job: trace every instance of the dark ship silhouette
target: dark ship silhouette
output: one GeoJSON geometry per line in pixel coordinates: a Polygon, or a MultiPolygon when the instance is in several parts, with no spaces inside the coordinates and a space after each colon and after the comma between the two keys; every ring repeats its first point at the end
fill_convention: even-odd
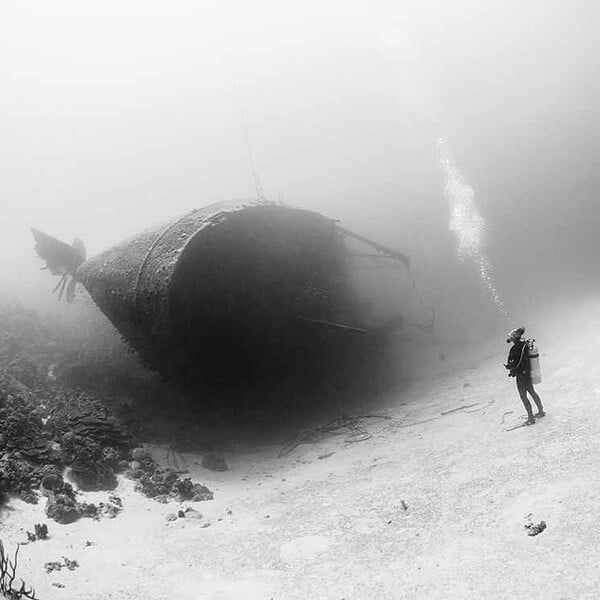
{"type": "Polygon", "coordinates": [[[253,381],[284,379],[291,376],[308,378],[334,370],[336,364],[362,360],[365,348],[385,338],[389,332],[403,326],[398,307],[382,311],[377,301],[392,269],[409,266],[408,257],[341,227],[336,221],[315,212],[258,200],[241,202],[230,201],[197,209],[158,228],[147,230],[86,261],[82,242],[77,241],[71,246],[33,228],[37,251],[53,274],[62,276],[56,289],[72,302],[76,283],[81,283],[101,310],[148,366],[160,372],[166,379],[183,384],[246,385],[253,381]],[[369,272],[369,283],[364,282],[364,273],[369,272]]]}

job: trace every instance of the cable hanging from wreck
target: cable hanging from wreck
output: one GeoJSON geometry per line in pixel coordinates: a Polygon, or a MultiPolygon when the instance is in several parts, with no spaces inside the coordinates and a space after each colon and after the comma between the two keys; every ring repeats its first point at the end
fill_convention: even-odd
{"type": "MultiPolygon", "coordinates": [[[[228,65],[232,82],[232,90],[235,102],[238,108],[243,133],[249,162],[252,173],[256,194],[258,200],[266,200],[259,173],[257,168],[243,104],[241,100],[241,96],[231,48],[228,43],[226,50],[228,65]]],[[[411,268],[409,257],[397,251],[382,245],[338,225],[338,230],[345,235],[371,247],[381,254],[400,261],[405,267],[419,303],[423,308],[431,311],[433,321],[428,325],[414,325],[428,333],[432,334],[435,322],[435,313],[433,308],[427,306],[424,301],[411,268]]],[[[338,325],[343,328],[362,332],[366,332],[365,328],[354,327],[346,325],[336,324],[320,321],[323,324],[338,325]]],[[[223,3],[220,7],[223,11],[223,3]]]]}
{"type": "MultiPolygon", "coordinates": [[[[233,98],[239,112],[240,122],[244,138],[249,164],[251,170],[257,199],[262,200],[266,200],[259,172],[257,168],[248,127],[245,110],[242,102],[239,85],[230,43],[227,43],[226,53],[228,66],[231,78],[233,98]]],[[[223,39],[229,40],[229,38],[223,25],[222,30],[223,39]]],[[[222,1],[220,4],[221,12],[224,13],[224,7],[222,1]]]]}

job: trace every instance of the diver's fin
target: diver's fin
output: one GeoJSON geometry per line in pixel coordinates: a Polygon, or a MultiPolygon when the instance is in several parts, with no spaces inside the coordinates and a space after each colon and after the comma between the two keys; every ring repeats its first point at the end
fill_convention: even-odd
{"type": "Polygon", "coordinates": [[[66,289],[65,298],[68,303],[72,303],[74,299],[75,296],[77,283],[76,279],[72,278],[68,285],[66,289]]]}
{"type": "Polygon", "coordinates": [[[76,289],[77,269],[85,260],[85,247],[82,241],[76,238],[71,246],[35,228],[31,228],[35,241],[35,250],[39,257],[47,263],[43,269],[48,269],[53,275],[60,276],[60,280],[52,293],[58,292],[59,301],[64,296],[69,304],[73,301],[76,289]],[[69,276],[71,279],[67,286],[69,276]]]}
{"type": "Polygon", "coordinates": [[[46,262],[46,265],[53,275],[62,275],[66,273],[74,276],[77,269],[85,260],[85,249],[82,242],[78,240],[79,244],[75,247],[59,240],[35,228],[31,228],[35,241],[35,250],[39,257],[46,262]]]}

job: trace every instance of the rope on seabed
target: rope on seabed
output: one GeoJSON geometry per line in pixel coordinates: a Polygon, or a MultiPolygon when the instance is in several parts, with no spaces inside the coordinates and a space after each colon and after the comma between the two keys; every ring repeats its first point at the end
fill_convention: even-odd
{"type": "Polygon", "coordinates": [[[360,420],[371,418],[377,418],[387,420],[393,419],[391,415],[358,415],[347,417],[339,417],[327,423],[302,431],[292,440],[285,443],[279,453],[278,458],[289,455],[292,451],[302,443],[314,443],[323,438],[327,434],[345,428],[351,432],[344,440],[345,443],[353,443],[363,441],[372,437],[360,420]]]}

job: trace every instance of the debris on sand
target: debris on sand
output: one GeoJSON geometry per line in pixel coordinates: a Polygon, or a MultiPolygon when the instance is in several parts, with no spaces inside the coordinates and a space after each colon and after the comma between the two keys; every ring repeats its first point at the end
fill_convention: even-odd
{"type": "Polygon", "coordinates": [[[199,520],[203,518],[203,517],[202,513],[201,513],[192,507],[187,507],[184,512],[185,518],[199,520]]]}
{"type": "Polygon", "coordinates": [[[325,453],[318,456],[318,459],[321,460],[328,458],[334,455],[336,453],[334,452],[327,452],[329,453],[325,453]]]}
{"type": "Polygon", "coordinates": [[[66,568],[71,571],[72,571],[79,567],[77,560],[72,560],[68,558],[63,556],[63,562],[55,561],[46,562],[44,566],[47,574],[56,571],[60,571],[64,568],[66,568]]]}
{"type": "Polygon", "coordinates": [[[61,562],[55,561],[49,561],[51,562],[46,562],[44,566],[46,571],[46,573],[50,573],[54,571],[58,571],[62,569],[63,565],[61,562]]]}
{"type": "Polygon", "coordinates": [[[88,504],[84,506],[92,507],[95,506],[95,514],[91,515],[96,521],[103,517],[111,519],[116,517],[123,509],[122,500],[116,496],[110,496],[107,502],[101,502],[96,506],[92,504],[88,504]]]}
{"type": "Polygon", "coordinates": [[[44,540],[48,539],[48,526],[45,524],[34,524],[34,533],[26,531],[28,542],[34,542],[38,540],[44,540]]]}
{"type": "Polygon", "coordinates": [[[530,536],[535,536],[539,534],[545,530],[547,526],[546,522],[543,520],[536,524],[532,522],[527,523],[523,526],[527,529],[527,534],[530,536]]]}
{"type": "Polygon", "coordinates": [[[471,404],[457,407],[453,409],[450,409],[446,411],[442,411],[440,414],[443,416],[467,409],[467,408],[471,408],[478,405],[480,403],[473,403],[471,404]]]}
{"type": "Polygon", "coordinates": [[[213,452],[204,454],[202,459],[201,466],[206,469],[217,472],[227,471],[228,467],[227,463],[225,459],[222,455],[213,452]]]}
{"type": "Polygon", "coordinates": [[[48,537],[48,527],[45,523],[43,524],[35,524],[34,527],[34,531],[37,538],[38,539],[42,540],[46,540],[48,537]]]}
{"type": "Polygon", "coordinates": [[[358,415],[360,416],[340,417],[329,422],[301,432],[293,439],[285,443],[279,453],[278,457],[280,458],[289,454],[298,446],[302,443],[314,443],[340,431],[346,429],[348,434],[344,441],[347,443],[352,443],[367,440],[372,436],[367,431],[364,421],[367,419],[381,419],[388,420],[392,418],[390,415],[358,415]]]}

